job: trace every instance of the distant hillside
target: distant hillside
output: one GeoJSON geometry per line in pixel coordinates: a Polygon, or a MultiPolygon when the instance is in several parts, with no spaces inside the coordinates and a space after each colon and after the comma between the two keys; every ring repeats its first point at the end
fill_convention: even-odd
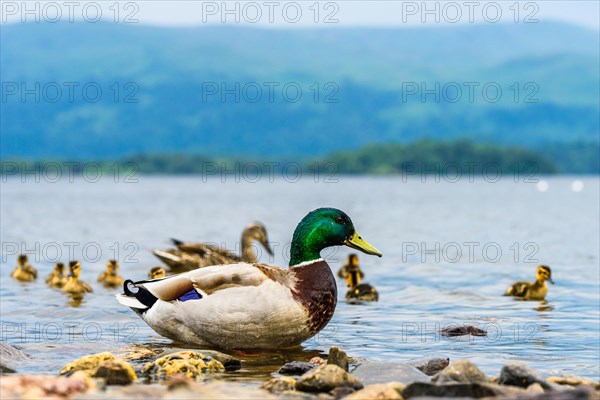
{"type": "Polygon", "coordinates": [[[276,30],[223,26],[219,27],[171,28],[103,23],[99,24],[10,24],[1,27],[2,115],[0,126],[2,157],[90,159],[113,159],[140,153],[179,153],[253,157],[314,156],[375,143],[410,142],[420,138],[447,139],[460,138],[536,147],[555,142],[598,142],[599,129],[599,32],[557,23],[458,26],[452,27],[320,29],[276,30]],[[33,88],[37,82],[49,92],[38,101],[31,95],[22,100],[19,85],[33,88]],[[92,102],[93,89],[84,97],[80,88],[91,82],[102,90],[102,99],[92,102]],[[220,84],[233,89],[240,82],[239,102],[230,94],[222,101],[220,84]],[[433,89],[438,81],[440,100],[429,94],[423,100],[420,85],[433,89]],[[487,85],[493,98],[495,85],[503,91],[498,100],[486,98],[480,89],[487,85]],[[56,86],[62,87],[62,96],[54,103],[48,101],[56,86]],[[78,82],[72,102],[68,95],[67,82],[78,82]],[[472,102],[465,82],[477,82],[472,102]],[[266,85],[277,85],[272,102],[266,85]],[[303,96],[296,102],[291,101],[298,86],[303,96]],[[287,83],[289,88],[287,101],[281,90],[287,83]],[[455,101],[459,87],[462,97],[455,101]],[[257,86],[263,93],[256,97],[257,86]]]}

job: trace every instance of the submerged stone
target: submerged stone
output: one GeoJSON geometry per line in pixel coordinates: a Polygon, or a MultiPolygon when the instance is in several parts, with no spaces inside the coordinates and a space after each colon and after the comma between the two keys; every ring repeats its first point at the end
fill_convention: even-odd
{"type": "Polygon", "coordinates": [[[112,361],[116,359],[113,354],[106,352],[83,356],[76,360],[69,363],[62,368],[59,373],[61,375],[65,375],[71,373],[75,371],[86,371],[91,373],[94,370],[99,366],[107,362],[112,361]]]}
{"type": "Polygon", "coordinates": [[[349,387],[353,389],[361,389],[363,386],[360,380],[338,366],[329,364],[315,368],[307,372],[299,378],[296,387],[298,390],[308,392],[328,392],[338,387],[349,387]]]}
{"type": "Polygon", "coordinates": [[[403,399],[401,394],[406,385],[399,382],[389,382],[378,384],[370,385],[349,395],[343,400],[399,400],[403,399]]]}
{"type": "Polygon", "coordinates": [[[437,384],[429,382],[415,382],[408,385],[402,392],[402,396],[407,399],[418,397],[439,397],[450,398],[454,397],[471,398],[476,398],[502,396],[509,396],[513,397],[526,392],[522,389],[509,387],[488,383],[453,383],[437,384]]]}
{"type": "Polygon", "coordinates": [[[362,360],[359,360],[359,364],[350,372],[367,385],[391,382],[400,382],[406,384],[418,381],[429,382],[431,378],[414,367],[409,365],[398,364],[386,362],[362,360]]]}
{"type": "Polygon", "coordinates": [[[277,372],[283,375],[301,375],[311,370],[317,366],[309,362],[293,361],[283,365],[277,372]]]}
{"type": "Polygon", "coordinates": [[[342,350],[338,347],[331,347],[328,356],[327,360],[327,364],[336,365],[343,369],[343,370],[348,371],[349,367],[349,363],[347,354],[342,350]]]}
{"type": "Polygon", "coordinates": [[[416,368],[424,373],[429,376],[435,375],[438,372],[446,368],[449,364],[449,358],[433,358],[431,359],[417,360],[409,362],[408,364],[416,368]]]}
{"type": "Polygon", "coordinates": [[[432,378],[432,381],[440,383],[450,382],[469,383],[482,383],[490,381],[488,377],[476,366],[471,362],[467,360],[458,360],[441,371],[432,378]]]}
{"type": "Polygon", "coordinates": [[[213,358],[209,355],[193,351],[181,351],[172,353],[159,358],[153,362],[147,363],[142,369],[141,373],[158,380],[162,380],[177,374],[181,374],[190,378],[195,378],[205,373],[213,373],[224,372],[225,368],[222,363],[213,358]]]}
{"type": "Polygon", "coordinates": [[[549,383],[540,379],[536,371],[522,364],[512,363],[502,367],[498,381],[501,385],[508,385],[526,388],[534,383],[538,383],[546,390],[551,390],[551,387],[549,383]]]}
{"type": "Polygon", "coordinates": [[[0,380],[0,391],[3,399],[13,398],[24,399],[55,398],[69,398],[77,396],[92,390],[96,390],[96,386],[93,380],[83,373],[76,373],[69,377],[62,376],[58,377],[43,375],[25,375],[3,376],[0,380]]]}
{"type": "Polygon", "coordinates": [[[0,373],[14,373],[18,369],[18,365],[25,360],[30,358],[30,356],[17,347],[6,343],[0,342],[0,373]]]}
{"type": "Polygon", "coordinates": [[[286,376],[281,377],[276,377],[269,380],[262,384],[261,387],[262,388],[269,391],[274,393],[278,393],[286,391],[291,391],[296,389],[296,379],[286,376]]]}

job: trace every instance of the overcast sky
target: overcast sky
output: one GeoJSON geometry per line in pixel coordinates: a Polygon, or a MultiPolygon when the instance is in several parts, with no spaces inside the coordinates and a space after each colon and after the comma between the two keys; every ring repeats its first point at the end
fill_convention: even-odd
{"type": "Polygon", "coordinates": [[[67,0],[44,2],[33,1],[28,2],[4,0],[2,4],[2,22],[31,22],[37,18],[40,22],[79,20],[95,21],[98,17],[105,21],[132,22],[156,25],[177,26],[215,24],[244,24],[263,27],[286,28],[298,27],[375,26],[448,26],[473,23],[532,23],[555,20],[567,22],[594,29],[600,29],[600,2],[596,0],[584,1],[477,1],[473,0],[455,1],[350,1],[298,1],[276,0],[252,1],[147,1],[121,1],[116,8],[113,1],[90,1],[76,2],[71,6],[67,0]]]}

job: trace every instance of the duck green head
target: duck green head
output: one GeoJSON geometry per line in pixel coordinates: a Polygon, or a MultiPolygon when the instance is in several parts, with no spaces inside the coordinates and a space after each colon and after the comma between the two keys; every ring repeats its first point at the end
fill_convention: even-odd
{"type": "Polygon", "coordinates": [[[382,256],[381,252],[361,238],[356,231],[352,221],[349,216],[342,211],[334,208],[319,208],[306,215],[300,222],[296,228],[292,240],[290,266],[297,265],[303,262],[319,259],[321,250],[331,246],[344,245],[361,251],[367,254],[382,256]]]}

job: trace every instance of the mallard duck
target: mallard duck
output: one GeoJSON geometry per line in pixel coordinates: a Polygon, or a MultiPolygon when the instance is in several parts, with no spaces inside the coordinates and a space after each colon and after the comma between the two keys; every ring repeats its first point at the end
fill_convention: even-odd
{"type": "Polygon", "coordinates": [[[364,276],[363,272],[360,268],[358,262],[358,257],[356,254],[352,253],[347,256],[347,258],[346,263],[342,266],[338,272],[338,277],[346,279],[348,274],[348,270],[352,268],[357,269],[361,280],[364,276]]]}
{"type": "Polygon", "coordinates": [[[81,266],[79,261],[71,261],[69,264],[70,273],[67,281],[63,287],[63,291],[67,293],[74,294],[82,294],[90,292],[93,292],[92,288],[88,284],[84,282],[79,280],[79,276],[81,271],[81,266]]]}
{"type": "Polygon", "coordinates": [[[349,288],[345,297],[349,302],[364,301],[378,301],[378,292],[374,287],[367,283],[361,283],[361,272],[357,266],[348,268],[347,272],[346,281],[349,288]]]}
{"type": "Polygon", "coordinates": [[[549,266],[543,265],[537,266],[536,275],[536,281],[532,283],[526,282],[517,282],[508,287],[504,295],[517,297],[522,300],[544,300],[548,290],[548,288],[545,281],[548,281],[554,285],[551,275],[551,270],[549,266]]]}
{"type": "Polygon", "coordinates": [[[25,282],[30,281],[37,279],[37,271],[34,267],[29,264],[27,256],[23,254],[20,254],[17,260],[17,265],[10,275],[16,280],[25,282]]]}
{"type": "Polygon", "coordinates": [[[345,245],[371,255],[381,256],[381,252],[365,241],[357,234],[350,218],[342,211],[331,208],[321,208],[311,212],[301,220],[294,232],[291,247],[289,269],[263,264],[241,262],[227,265],[209,266],[159,280],[133,282],[127,279],[124,284],[124,293],[116,296],[120,303],[131,308],[152,328],[158,333],[176,341],[234,349],[263,349],[287,347],[297,345],[318,333],[329,321],[333,315],[337,299],[337,289],[335,279],[326,261],[320,257],[321,250],[330,246],[345,245]]]}
{"type": "Polygon", "coordinates": [[[242,255],[238,256],[229,250],[223,249],[214,244],[202,243],[183,242],[176,239],[170,239],[177,249],[157,250],[152,251],[155,255],[175,272],[182,272],[192,270],[200,267],[236,263],[242,261],[250,263],[257,262],[257,257],[253,246],[254,241],[258,241],[266,250],[270,255],[274,254],[268,243],[268,238],[265,226],[259,222],[253,222],[243,230],[241,238],[241,245],[242,255]]]}
{"type": "Polygon", "coordinates": [[[97,281],[103,283],[104,286],[109,288],[116,287],[120,286],[123,282],[123,278],[118,274],[118,268],[119,268],[117,260],[108,260],[106,271],[103,271],[98,277],[97,281]]]}
{"type": "Polygon", "coordinates": [[[149,279],[158,279],[166,277],[166,273],[165,269],[159,266],[155,267],[154,267],[149,271],[148,276],[149,279]]]}
{"type": "Polygon", "coordinates": [[[53,288],[62,288],[67,281],[67,277],[64,270],[64,264],[60,262],[57,262],[54,267],[53,272],[48,275],[45,281],[47,285],[53,288]]]}

